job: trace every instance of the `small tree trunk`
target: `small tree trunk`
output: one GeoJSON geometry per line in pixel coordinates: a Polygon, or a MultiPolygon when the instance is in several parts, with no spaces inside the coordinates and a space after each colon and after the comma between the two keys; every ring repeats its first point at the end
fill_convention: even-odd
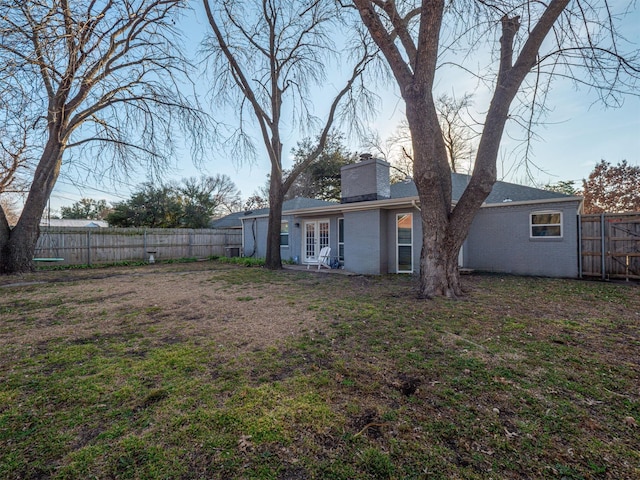
{"type": "Polygon", "coordinates": [[[280,243],[282,208],[285,193],[282,182],[281,173],[277,172],[275,167],[272,167],[269,194],[269,216],[266,253],[265,265],[268,269],[275,270],[282,269],[280,243]]]}

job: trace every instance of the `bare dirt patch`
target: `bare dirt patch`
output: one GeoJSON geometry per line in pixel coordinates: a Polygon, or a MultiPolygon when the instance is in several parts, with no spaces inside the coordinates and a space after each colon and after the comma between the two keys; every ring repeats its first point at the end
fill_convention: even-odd
{"type": "Polygon", "coordinates": [[[128,269],[116,268],[99,271],[65,271],[36,273],[19,282],[7,282],[7,277],[3,278],[7,289],[21,288],[20,300],[11,312],[5,312],[6,318],[10,316],[17,320],[37,324],[37,330],[15,328],[0,337],[0,345],[45,343],[55,338],[64,338],[68,341],[143,331],[160,343],[169,343],[174,339],[187,337],[196,342],[215,342],[226,351],[238,353],[242,351],[260,349],[315,327],[318,320],[313,312],[299,307],[295,301],[282,295],[282,285],[266,283],[233,285],[217,278],[211,263],[203,264],[167,265],[128,269]],[[38,307],[31,314],[29,305],[38,307]]]}

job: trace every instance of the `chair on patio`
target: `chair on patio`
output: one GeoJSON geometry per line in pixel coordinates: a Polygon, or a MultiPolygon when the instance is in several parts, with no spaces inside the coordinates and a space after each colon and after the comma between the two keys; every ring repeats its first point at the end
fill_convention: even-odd
{"type": "MultiPolygon", "coordinates": [[[[330,262],[330,256],[331,250],[328,246],[322,248],[319,253],[317,261],[318,269],[319,271],[323,267],[331,269],[330,262]]],[[[306,268],[309,269],[309,263],[306,268]]]]}

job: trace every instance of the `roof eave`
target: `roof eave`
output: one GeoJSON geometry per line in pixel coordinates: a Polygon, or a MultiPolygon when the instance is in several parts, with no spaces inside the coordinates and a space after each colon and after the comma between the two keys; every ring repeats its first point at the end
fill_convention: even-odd
{"type": "MultiPolygon", "coordinates": [[[[283,210],[282,215],[324,215],[334,213],[341,213],[349,211],[360,211],[378,208],[385,209],[412,206],[419,203],[419,196],[406,197],[341,204],[287,210],[283,210]]],[[[500,203],[483,203],[481,208],[487,208],[511,206],[565,202],[573,202],[578,201],[582,203],[582,197],[574,196],[569,197],[562,197],[543,199],[516,201],[512,201],[500,203]]],[[[268,213],[257,215],[249,215],[241,218],[242,221],[248,219],[264,218],[268,217],[268,213]]],[[[453,205],[457,204],[454,200],[453,205]]]]}
{"type": "Polygon", "coordinates": [[[572,202],[578,201],[581,205],[583,200],[582,197],[576,196],[570,196],[568,197],[561,197],[541,199],[529,200],[514,201],[510,201],[498,203],[489,203],[491,204],[483,203],[481,208],[509,207],[508,206],[534,205],[549,203],[572,202]]]}

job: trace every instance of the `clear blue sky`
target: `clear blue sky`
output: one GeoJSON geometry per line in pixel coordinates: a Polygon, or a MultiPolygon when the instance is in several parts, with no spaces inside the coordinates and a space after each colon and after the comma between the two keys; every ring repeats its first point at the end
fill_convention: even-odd
{"type": "MultiPolygon", "coordinates": [[[[640,97],[628,97],[623,107],[618,109],[607,109],[597,102],[596,94],[585,89],[576,90],[569,81],[558,81],[550,95],[548,106],[552,110],[546,118],[547,126],[538,128],[536,132],[540,138],[534,142],[532,159],[535,166],[529,170],[538,184],[552,183],[561,180],[579,180],[586,178],[597,162],[604,159],[614,164],[626,159],[631,165],[640,165],[640,97]]],[[[175,168],[166,179],[179,180],[184,177],[219,173],[229,175],[241,191],[244,198],[250,196],[255,189],[265,184],[270,165],[266,155],[261,155],[254,164],[230,160],[224,152],[212,151],[203,167],[195,167],[186,148],[181,157],[175,159],[175,168]]],[[[127,183],[114,187],[106,178],[103,185],[87,184],[82,180],[77,180],[75,185],[63,177],[54,190],[51,201],[52,210],[70,204],[84,196],[113,202],[128,198],[133,187],[147,179],[142,173],[127,183]]],[[[404,106],[395,91],[391,88],[383,94],[383,103],[379,114],[370,126],[383,137],[390,135],[402,117],[404,106]]],[[[194,53],[197,49],[196,44],[208,27],[200,2],[194,2],[195,14],[185,20],[185,28],[188,32],[185,42],[194,53]]],[[[523,168],[514,169],[508,155],[516,143],[505,135],[503,143],[503,161],[498,161],[499,174],[504,180],[519,183],[530,182],[523,168]]],[[[640,12],[635,10],[626,18],[624,26],[626,37],[637,45],[640,44],[640,12]]],[[[445,86],[445,79],[439,79],[438,92],[451,93],[452,89],[458,94],[462,92],[455,78],[445,86]]],[[[288,153],[300,138],[299,132],[292,131],[285,135],[284,151],[288,153]]],[[[482,109],[482,101],[490,92],[478,91],[475,97],[478,109],[482,109]]],[[[357,141],[351,141],[350,148],[355,151],[365,151],[357,141]]],[[[263,151],[260,138],[256,137],[258,152],[263,151]]]]}

